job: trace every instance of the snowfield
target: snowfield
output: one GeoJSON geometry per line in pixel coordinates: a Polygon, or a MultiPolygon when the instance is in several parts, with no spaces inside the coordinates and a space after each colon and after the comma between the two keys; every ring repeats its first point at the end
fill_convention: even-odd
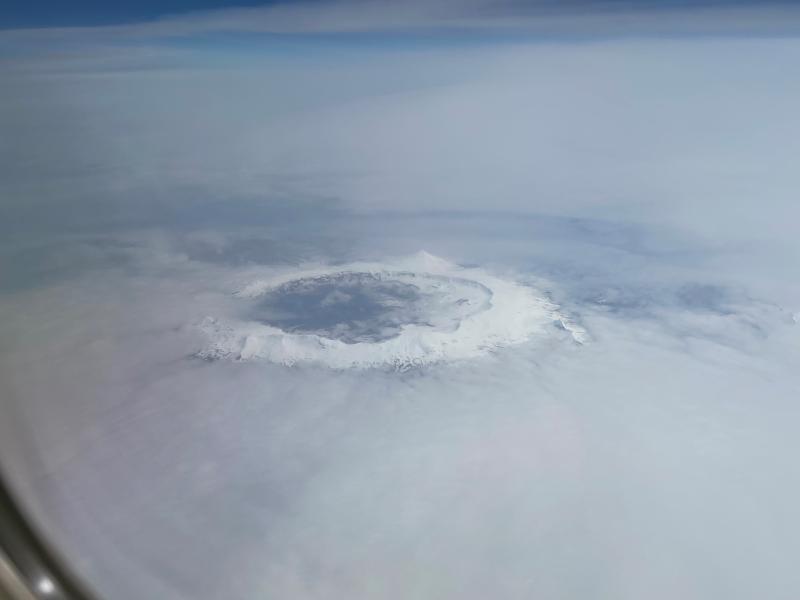
{"type": "Polygon", "coordinates": [[[293,271],[270,279],[254,281],[236,294],[244,302],[263,303],[267,298],[274,312],[273,318],[223,319],[209,316],[199,325],[210,341],[198,354],[205,359],[262,360],[285,365],[314,364],[336,369],[382,367],[402,369],[440,362],[474,358],[497,348],[521,343],[548,335],[555,325],[567,330],[578,344],[587,341],[586,333],[536,289],[497,277],[482,269],[462,267],[425,252],[383,263],[358,263],[293,271]],[[332,323],[329,308],[339,315],[352,315],[332,323]],[[303,314],[286,316],[293,306],[302,307],[303,314]]]}

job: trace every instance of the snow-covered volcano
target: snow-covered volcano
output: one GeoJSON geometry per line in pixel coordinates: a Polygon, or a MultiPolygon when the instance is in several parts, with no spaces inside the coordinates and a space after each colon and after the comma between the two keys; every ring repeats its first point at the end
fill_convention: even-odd
{"type": "Polygon", "coordinates": [[[288,272],[276,277],[253,282],[236,294],[246,304],[245,318],[230,320],[207,317],[201,325],[211,341],[199,354],[206,358],[230,358],[240,360],[264,360],[287,365],[310,363],[335,368],[357,368],[387,366],[403,368],[437,362],[472,358],[499,347],[521,343],[545,334],[555,322],[569,330],[576,341],[582,342],[586,335],[559,312],[558,307],[533,288],[497,277],[482,269],[461,267],[424,251],[411,256],[382,263],[356,263],[288,272]]]}

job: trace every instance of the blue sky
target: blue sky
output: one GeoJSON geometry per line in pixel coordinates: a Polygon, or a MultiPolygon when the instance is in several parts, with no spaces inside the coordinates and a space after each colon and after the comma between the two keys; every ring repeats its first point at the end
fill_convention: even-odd
{"type": "MultiPolygon", "coordinates": [[[[113,25],[152,20],[163,16],[194,12],[255,7],[338,4],[324,0],[298,1],[288,0],[237,0],[233,2],[225,2],[218,0],[154,0],[109,2],[101,0],[80,0],[72,2],[53,0],[31,2],[24,0],[6,0],[0,11],[0,28],[59,27],[113,25]]],[[[486,3],[491,12],[510,15],[532,13],[561,13],[670,10],[675,9],[691,9],[778,5],[791,5],[789,0],[757,1],[753,0],[572,0],[534,0],[526,2],[512,1],[486,3]]]]}
{"type": "Polygon", "coordinates": [[[56,0],[42,1],[6,0],[0,12],[0,28],[79,26],[108,25],[151,19],[164,15],[192,11],[247,6],[267,5],[273,3],[263,0],[238,0],[234,3],[215,0],[152,0],[134,1],[126,0],[115,2],[100,0],[81,0],[66,2],[56,0]]]}

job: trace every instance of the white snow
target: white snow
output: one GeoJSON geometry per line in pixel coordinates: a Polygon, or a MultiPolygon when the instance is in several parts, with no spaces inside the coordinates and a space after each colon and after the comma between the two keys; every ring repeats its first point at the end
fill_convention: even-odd
{"type": "Polygon", "coordinates": [[[536,289],[495,276],[482,269],[461,267],[424,251],[413,255],[382,263],[357,263],[292,271],[269,279],[254,281],[236,294],[243,300],[256,299],[289,281],[349,273],[369,273],[385,280],[412,281],[424,292],[435,293],[439,300],[429,306],[430,316],[426,324],[406,324],[396,337],[382,341],[349,343],[311,333],[292,333],[256,321],[228,320],[208,317],[199,325],[209,338],[209,345],[198,354],[203,358],[266,361],[285,365],[314,364],[336,369],[380,367],[406,368],[440,362],[474,358],[501,347],[518,344],[548,335],[558,325],[570,333],[576,342],[583,343],[587,340],[586,332],[560,312],[558,307],[536,289]]]}

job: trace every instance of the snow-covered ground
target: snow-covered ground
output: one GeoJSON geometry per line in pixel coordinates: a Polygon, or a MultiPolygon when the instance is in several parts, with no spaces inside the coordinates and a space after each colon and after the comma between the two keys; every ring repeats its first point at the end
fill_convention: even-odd
{"type": "MultiPolygon", "coordinates": [[[[521,343],[547,334],[556,323],[569,329],[575,341],[583,343],[587,335],[538,290],[494,276],[483,269],[461,267],[422,251],[411,256],[379,263],[361,263],[295,270],[276,277],[251,283],[236,295],[242,299],[253,300],[293,282],[318,281],[323,278],[339,278],[347,274],[368,274],[378,281],[404,283],[414,287],[419,296],[416,320],[398,324],[396,334],[386,339],[348,343],[328,334],[309,332],[295,333],[255,321],[227,321],[208,316],[199,326],[209,337],[209,345],[198,353],[203,359],[230,358],[244,360],[264,360],[286,365],[309,363],[340,369],[387,366],[402,369],[438,362],[474,358],[497,348],[521,343]]],[[[334,300],[330,294],[322,298],[320,304],[353,302],[346,294],[340,291],[334,300]]],[[[372,317],[380,326],[380,318],[372,317]]]]}

